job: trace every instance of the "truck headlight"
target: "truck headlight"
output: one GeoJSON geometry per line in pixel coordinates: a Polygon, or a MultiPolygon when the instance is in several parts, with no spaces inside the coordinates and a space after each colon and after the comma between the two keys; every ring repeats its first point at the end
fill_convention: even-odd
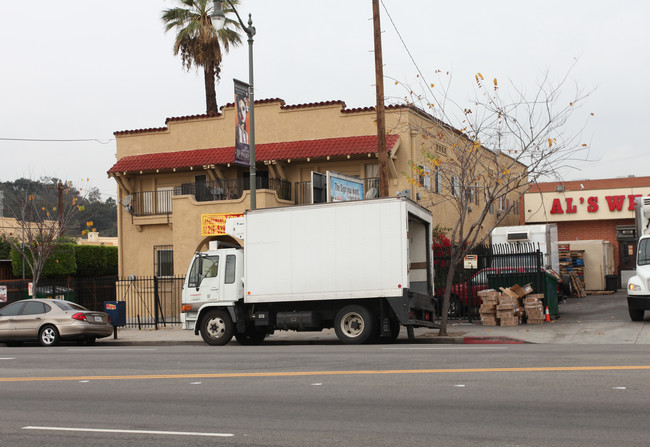
{"type": "Polygon", "coordinates": [[[641,285],[633,283],[629,283],[628,286],[628,290],[631,291],[641,291],[642,289],[641,285]]]}

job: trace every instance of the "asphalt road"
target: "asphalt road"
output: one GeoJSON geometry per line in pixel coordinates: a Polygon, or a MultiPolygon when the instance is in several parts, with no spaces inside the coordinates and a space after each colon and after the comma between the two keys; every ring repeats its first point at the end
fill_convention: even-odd
{"type": "Polygon", "coordinates": [[[324,344],[320,345],[242,347],[234,345],[218,348],[200,346],[144,347],[79,346],[0,348],[0,375],[1,405],[0,444],[10,446],[105,446],[112,445],[173,446],[181,445],[272,446],[380,446],[413,445],[496,446],[542,446],[647,445],[647,410],[650,399],[650,352],[641,345],[383,345],[353,346],[324,344]]]}

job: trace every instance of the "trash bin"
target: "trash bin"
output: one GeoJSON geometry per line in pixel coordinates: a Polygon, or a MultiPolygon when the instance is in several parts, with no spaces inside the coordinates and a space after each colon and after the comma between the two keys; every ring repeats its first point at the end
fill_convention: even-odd
{"type": "Polygon", "coordinates": [[[104,306],[105,312],[110,316],[110,322],[114,327],[126,325],[126,314],[125,301],[105,301],[104,306]]]}
{"type": "Polygon", "coordinates": [[[559,318],[558,293],[558,286],[560,278],[556,275],[552,274],[547,271],[545,274],[545,289],[544,293],[545,297],[543,301],[544,305],[548,306],[549,314],[555,318],[559,318]]]}
{"type": "Polygon", "coordinates": [[[606,289],[608,291],[616,292],[618,289],[618,275],[605,275],[606,289]]]}

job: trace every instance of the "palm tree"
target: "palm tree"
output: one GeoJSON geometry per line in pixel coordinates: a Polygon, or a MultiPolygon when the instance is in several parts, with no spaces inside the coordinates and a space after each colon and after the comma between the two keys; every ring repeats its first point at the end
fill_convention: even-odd
{"type": "MultiPolygon", "coordinates": [[[[207,114],[213,114],[218,112],[216,97],[215,81],[219,79],[220,67],[222,60],[222,50],[227,53],[231,45],[235,46],[241,44],[241,37],[237,32],[241,28],[239,22],[227,18],[228,13],[233,11],[224,2],[224,11],[226,15],[226,23],[223,29],[217,31],[211,24],[210,15],[212,11],[212,0],[178,0],[181,6],[164,10],[162,14],[162,20],[165,25],[165,32],[175,28],[177,34],[174,46],[174,55],[181,54],[183,65],[188,71],[192,66],[203,67],[205,87],[207,114]]],[[[239,5],[239,0],[231,0],[234,5],[239,5]]]]}

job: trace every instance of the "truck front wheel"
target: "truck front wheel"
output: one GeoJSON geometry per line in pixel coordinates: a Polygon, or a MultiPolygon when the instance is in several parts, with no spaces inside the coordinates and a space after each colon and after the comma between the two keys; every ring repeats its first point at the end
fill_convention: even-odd
{"type": "Polygon", "coordinates": [[[374,331],[375,319],[371,312],[365,307],[358,305],[350,305],[342,308],[337,314],[335,318],[335,331],[337,336],[340,341],[346,344],[361,344],[367,342],[370,338],[374,331]]]}
{"type": "Polygon", "coordinates": [[[203,339],[207,344],[220,346],[229,343],[233,336],[233,326],[229,313],[223,310],[212,310],[207,312],[201,321],[200,332],[203,339]]]}
{"type": "Polygon", "coordinates": [[[644,317],[644,314],[645,310],[643,309],[630,309],[629,307],[629,314],[632,321],[642,321],[644,317]]]}

